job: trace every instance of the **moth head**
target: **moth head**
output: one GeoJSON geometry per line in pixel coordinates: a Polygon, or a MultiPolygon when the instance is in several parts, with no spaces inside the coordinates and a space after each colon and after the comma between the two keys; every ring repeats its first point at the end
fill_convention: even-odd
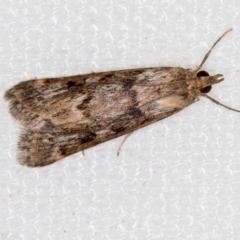
{"type": "Polygon", "coordinates": [[[196,87],[199,89],[200,95],[207,98],[216,104],[228,109],[236,112],[240,112],[240,110],[232,108],[223,104],[211,97],[206,94],[206,93],[210,92],[211,88],[212,85],[220,82],[224,80],[223,77],[223,75],[219,74],[218,74],[214,76],[209,76],[208,72],[207,72],[203,70],[197,72],[196,76],[197,80],[195,83],[195,87],[196,87]]]}
{"type": "Polygon", "coordinates": [[[196,75],[196,76],[198,79],[199,84],[197,84],[201,93],[207,93],[211,91],[212,85],[220,82],[224,80],[221,74],[216,75],[214,76],[210,76],[209,73],[203,70],[200,70],[196,75]]]}
{"type": "Polygon", "coordinates": [[[229,29],[217,39],[205,56],[200,64],[194,71],[198,80],[198,82],[196,85],[201,93],[204,94],[208,93],[211,89],[211,85],[218,83],[224,80],[222,75],[219,74],[214,76],[209,76],[209,74],[205,71],[201,70],[203,66],[204,62],[205,63],[213,49],[217,44],[225,35],[231,31],[233,30],[231,29],[229,29]]]}

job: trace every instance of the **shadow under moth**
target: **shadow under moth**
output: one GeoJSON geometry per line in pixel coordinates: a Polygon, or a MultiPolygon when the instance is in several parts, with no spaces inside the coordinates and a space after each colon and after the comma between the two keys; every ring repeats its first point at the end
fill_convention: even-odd
{"type": "Polygon", "coordinates": [[[215,46],[231,29],[226,32],[215,42],[198,67],[194,70],[185,69],[180,67],[163,67],[132,69],[87,74],[74,76],[24,81],[14,86],[5,93],[5,99],[10,102],[10,112],[14,118],[18,120],[24,128],[21,134],[18,145],[18,160],[21,164],[33,167],[51,164],[67,156],[120,136],[131,133],[136,130],[176,113],[199,100],[199,96],[206,97],[215,103],[234,111],[238,111],[222,104],[205,94],[210,91],[212,85],[224,81],[222,73],[210,77],[206,71],[200,71],[204,63],[215,46]]]}

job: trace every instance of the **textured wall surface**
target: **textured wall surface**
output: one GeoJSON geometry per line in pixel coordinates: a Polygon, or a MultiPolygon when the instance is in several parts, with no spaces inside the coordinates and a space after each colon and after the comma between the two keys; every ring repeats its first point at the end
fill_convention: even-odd
{"type": "MultiPolygon", "coordinates": [[[[133,133],[123,146],[120,156],[116,157],[116,151],[123,138],[118,138],[85,151],[85,155],[78,153],[50,166],[39,168],[28,168],[20,165],[16,160],[17,141],[20,131],[19,124],[10,117],[7,103],[0,97],[1,116],[0,121],[0,181],[1,185],[0,198],[0,240],[46,240],[54,239],[135,240],[216,239],[221,240],[240,239],[240,114],[228,110],[214,104],[206,99],[202,99],[176,115],[133,133]]],[[[230,106],[240,108],[240,1],[223,1],[213,0],[199,1],[155,0],[151,1],[143,0],[42,0],[0,1],[0,91],[2,96],[7,89],[20,81],[37,78],[70,75],[111,70],[144,67],[167,66],[180,66],[188,68],[196,68],[213,43],[223,32],[232,27],[235,30],[228,34],[217,46],[204,66],[205,70],[212,74],[223,73],[226,81],[214,86],[209,95],[230,106]]]]}

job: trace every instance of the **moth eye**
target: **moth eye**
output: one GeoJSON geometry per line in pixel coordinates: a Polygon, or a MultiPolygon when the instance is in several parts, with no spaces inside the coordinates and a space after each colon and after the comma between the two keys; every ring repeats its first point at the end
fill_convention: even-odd
{"type": "Polygon", "coordinates": [[[197,77],[205,77],[209,76],[208,72],[204,71],[200,71],[197,73],[197,77]]]}
{"type": "MultiPolygon", "coordinates": [[[[200,71],[197,73],[197,77],[205,77],[209,76],[208,72],[204,71],[200,71]]],[[[209,86],[207,86],[201,89],[200,90],[201,93],[206,93],[210,92],[210,91],[212,87],[211,85],[209,86]]]]}
{"type": "Polygon", "coordinates": [[[212,86],[210,85],[211,86],[207,86],[201,89],[200,90],[201,93],[207,93],[211,91],[212,86]]]}

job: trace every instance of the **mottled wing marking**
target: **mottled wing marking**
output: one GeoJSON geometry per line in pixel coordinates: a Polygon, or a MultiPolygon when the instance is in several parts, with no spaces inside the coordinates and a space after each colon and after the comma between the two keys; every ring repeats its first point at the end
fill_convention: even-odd
{"type": "Polygon", "coordinates": [[[147,69],[127,70],[93,74],[89,74],[72,77],[49,79],[32,80],[20,83],[6,92],[5,98],[10,101],[10,110],[13,116],[20,121],[25,128],[20,138],[19,145],[19,153],[18,158],[21,163],[30,166],[41,166],[49,164],[77,152],[133,131],[176,113],[197,100],[198,92],[193,90],[189,92],[186,80],[194,77],[191,71],[181,68],[153,68],[147,69]]]}
{"type": "Polygon", "coordinates": [[[20,137],[20,140],[18,145],[19,149],[18,155],[18,159],[20,163],[26,165],[34,167],[35,166],[42,166],[50,164],[56,161],[79,151],[79,146],[83,146],[87,147],[88,143],[92,141],[96,136],[96,134],[92,132],[76,132],[71,129],[68,131],[64,130],[60,131],[52,131],[48,132],[32,131],[28,130],[23,132],[20,137]]]}
{"type": "Polygon", "coordinates": [[[80,151],[128,133],[150,124],[156,121],[156,113],[159,119],[165,118],[183,109],[177,104],[177,100],[185,107],[195,100],[195,95],[190,95],[186,98],[179,96],[167,97],[167,98],[159,101],[159,109],[162,109],[165,99],[167,104],[165,110],[160,113],[156,109],[151,111],[150,115],[145,115],[143,112],[136,108],[128,109],[119,117],[118,121],[109,121],[107,131],[102,126],[97,124],[91,128],[85,128],[79,124],[79,130],[77,124],[75,127],[71,124],[66,124],[60,128],[56,128],[55,131],[51,130],[45,132],[41,131],[24,131],[21,136],[19,143],[19,148],[18,161],[22,164],[34,167],[35,166],[42,166],[50,164],[65,157],[80,151]]]}
{"type": "MultiPolygon", "coordinates": [[[[22,82],[7,91],[4,97],[10,101],[10,112],[24,127],[28,128],[41,129],[46,119],[51,119],[54,125],[60,125],[71,119],[71,122],[82,121],[87,123],[89,119],[82,115],[84,111],[90,113],[96,117],[102,117],[110,115],[121,114],[120,110],[133,105],[137,100],[140,105],[155,98],[171,94],[171,92],[166,92],[166,85],[160,86],[168,82],[168,83],[176,79],[179,81],[186,79],[187,71],[181,68],[155,68],[151,69],[123,70],[121,71],[82,75],[73,77],[33,80],[22,82]],[[91,82],[94,78],[96,81],[91,82]]],[[[170,85],[167,89],[171,89],[170,85]]],[[[172,92],[176,91],[173,88],[172,92]]]]}

